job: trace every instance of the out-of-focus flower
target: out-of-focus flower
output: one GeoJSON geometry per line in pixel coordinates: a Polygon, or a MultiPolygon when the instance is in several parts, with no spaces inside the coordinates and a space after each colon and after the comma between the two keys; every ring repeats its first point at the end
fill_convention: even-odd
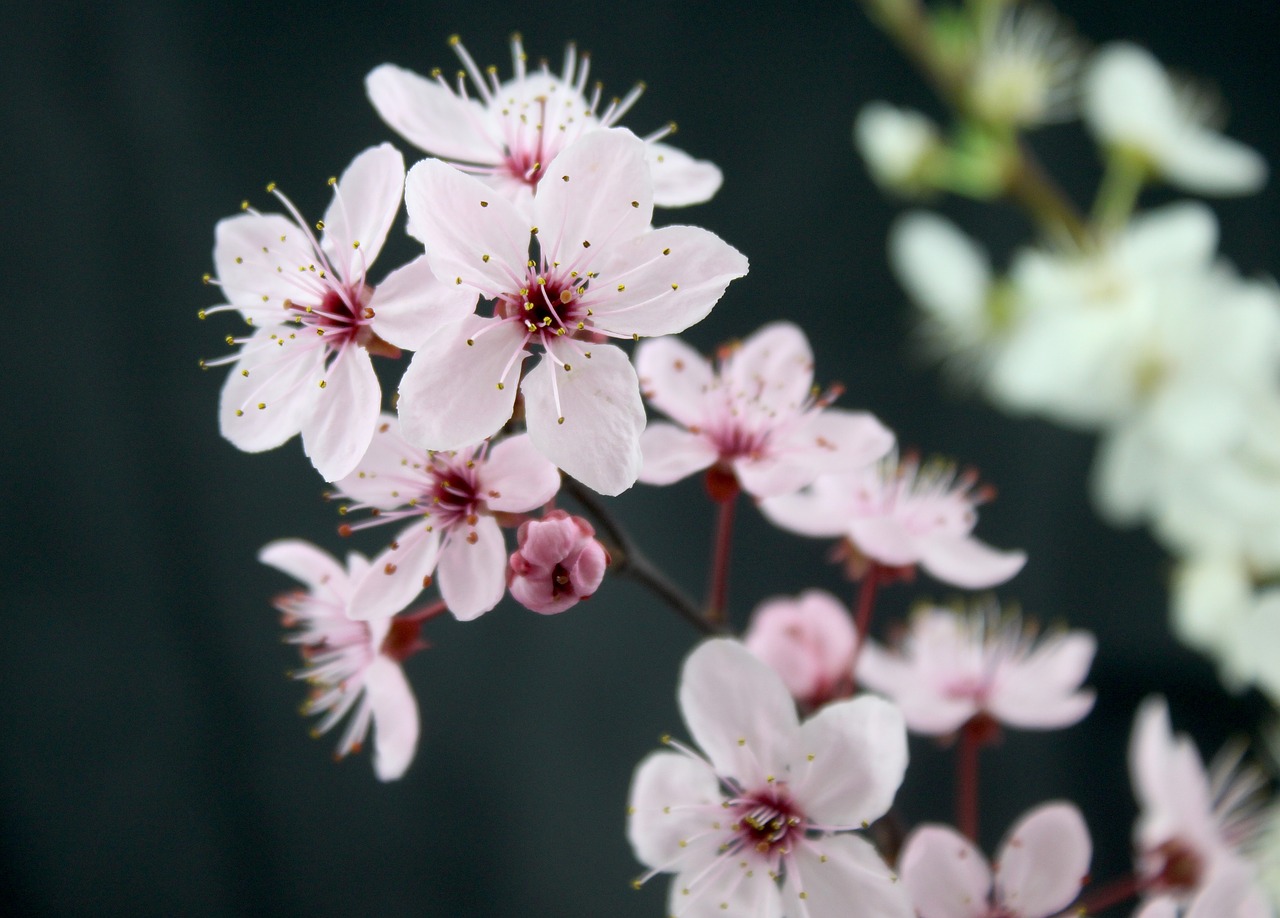
{"type": "Polygon", "coordinates": [[[936,126],[925,115],[912,110],[899,108],[881,100],[864,105],[856,118],[853,131],[854,142],[876,182],[887,188],[904,191],[916,191],[932,187],[929,174],[933,160],[944,151],[936,126]]]}
{"type": "Polygon", "coordinates": [[[772,522],[798,534],[817,537],[843,536],[860,555],[885,567],[906,568],[918,565],[937,579],[967,589],[985,588],[1008,580],[1020,570],[1027,559],[1023,551],[998,551],[970,535],[977,519],[975,507],[988,493],[976,487],[976,477],[970,473],[957,475],[954,465],[935,461],[922,467],[916,457],[899,462],[895,453],[877,464],[848,474],[821,476],[803,491],[761,501],[761,509],[772,522]]]}
{"type": "Polygon", "coordinates": [[[1051,9],[1037,6],[1010,6],[982,36],[968,87],[968,102],[974,113],[989,122],[1026,128],[1069,119],[1075,115],[1076,77],[1080,61],[1080,46],[1070,31],[1051,9]]]}
{"type": "Polygon", "coordinates": [[[524,513],[545,504],[559,490],[560,478],[555,467],[535,450],[525,434],[446,452],[431,452],[411,445],[398,434],[394,417],[384,415],[366,455],[352,474],[336,483],[336,498],[353,500],[345,511],[372,509],[373,518],[341,528],[344,533],[388,523],[411,521],[384,552],[374,559],[371,572],[357,585],[352,617],[369,618],[393,614],[411,603],[438,569],[442,597],[456,618],[468,621],[493,608],[505,594],[506,546],[496,513],[524,513]]]}
{"type": "Polygon", "coordinates": [[[888,651],[870,640],[860,656],[856,677],[859,683],[888,696],[900,706],[910,730],[931,735],[951,734],[977,715],[986,715],[1001,724],[1022,729],[1056,729],[1079,722],[1092,708],[1095,698],[1093,690],[1081,688],[1097,647],[1092,635],[1082,630],[1039,636],[1015,616],[1002,615],[994,605],[964,613],[936,607],[918,609],[896,653],[888,651]]]}
{"type": "MultiPolygon", "coordinates": [[[[466,70],[458,76],[456,90],[436,70],[430,79],[388,63],[375,68],[365,80],[371,102],[388,125],[423,150],[481,178],[524,210],[554,157],[582,136],[616,125],[642,94],[644,86],[638,83],[623,99],[615,99],[601,110],[602,89],[599,83],[587,95],[589,59],[569,44],[561,76],[553,75],[545,64],[530,73],[520,36],[511,38],[514,78],[500,84],[492,67],[483,74],[456,35],[449,41],[466,70]],[[466,90],[466,76],[470,76],[475,96],[466,90]]],[[[666,208],[708,201],[719,188],[723,177],[717,167],[658,141],[675,130],[672,123],[646,137],[645,157],[652,174],[655,204],[666,208]]]]}
{"type": "Polygon", "coordinates": [[[1044,803],[1023,815],[1003,840],[992,867],[974,844],[947,825],[926,825],[916,828],[907,839],[899,859],[899,870],[919,918],[1046,918],[1062,911],[1075,899],[1087,875],[1092,853],[1091,838],[1078,808],[1067,802],[1044,803]]]}
{"type": "Polygon", "coordinates": [[[313,691],[302,711],[323,714],[312,735],[321,736],[350,713],[336,752],[338,759],[361,748],[372,725],[374,736],[374,766],[377,776],[385,782],[401,777],[415,756],[420,730],[417,703],[400,665],[404,657],[421,646],[415,641],[418,625],[414,623],[407,639],[389,615],[358,622],[349,617],[355,584],[366,574],[370,563],[361,555],[351,554],[345,569],[328,554],[302,540],[283,540],[267,544],[259,554],[259,560],[301,581],[308,589],[282,595],[275,603],[286,625],[298,628],[286,640],[298,645],[306,666],[296,675],[309,681],[313,691]]]}
{"type": "Polygon", "coordinates": [[[852,671],[856,634],[850,613],[833,595],[821,590],[808,590],[797,598],[777,597],[766,601],[756,608],[743,640],[746,647],[775,671],[795,699],[808,708],[815,709],[829,702],[853,694],[852,671]]]}
{"type": "Polygon", "coordinates": [[[1257,870],[1248,857],[1263,824],[1262,795],[1268,781],[1259,769],[1240,766],[1241,749],[1228,747],[1213,764],[1208,774],[1189,736],[1173,734],[1165,699],[1151,696],[1137,711],[1129,753],[1131,775],[1140,813],[1133,832],[1138,858],[1137,872],[1147,895],[1171,900],[1192,914],[1265,918],[1272,914],[1257,878],[1257,870]],[[1240,896],[1234,911],[1214,911],[1204,902],[1228,893],[1240,896]],[[1225,874],[1231,878],[1231,884],[1214,883],[1225,874]]]}
{"type": "Polygon", "coordinates": [[[666,485],[714,465],[732,474],[746,491],[759,498],[794,492],[822,474],[862,467],[884,456],[893,447],[893,434],[868,413],[827,408],[839,390],[816,395],[813,386],[813,355],[805,334],[792,323],[778,322],[764,327],[739,344],[723,349],[717,374],[709,361],[674,336],[645,342],[636,351],[636,367],[644,394],[652,404],[680,424],[650,423],[640,441],[645,460],[639,479],[648,484],[666,485]]]}
{"type": "Polygon", "coordinates": [[[903,887],[868,842],[842,830],[863,827],[887,811],[904,774],[907,758],[905,730],[898,710],[886,702],[869,696],[830,704],[801,725],[791,697],[775,673],[735,641],[712,639],[694,650],[684,666],[678,697],[687,727],[706,756],[671,740],[675,752],[656,751],[639,764],[631,786],[628,835],[637,858],[651,869],[641,882],[661,873],[674,873],[667,912],[675,916],[747,915],[769,918],[796,915],[823,918],[848,915],[853,902],[860,918],[909,918],[913,913],[903,887]]]}
{"type": "Polygon", "coordinates": [[[523,522],[518,531],[518,549],[509,559],[507,579],[512,596],[528,609],[541,614],[559,613],[591,597],[602,581],[610,558],[601,543],[594,538],[595,532],[587,521],[560,510],[553,510],[540,519],[523,522]]]}
{"type": "Polygon", "coordinates": [[[1256,151],[1217,132],[1212,125],[1218,112],[1205,93],[1174,83],[1155,58],[1143,48],[1129,43],[1115,43],[1101,48],[1090,61],[1083,76],[1082,114],[1099,141],[1138,161],[1153,174],[1187,190],[1205,194],[1244,194],[1258,191],[1267,179],[1267,163],[1256,151]]]}
{"type": "Polygon", "coordinates": [[[407,439],[431,449],[455,449],[495,433],[510,419],[518,389],[523,395],[527,429],[533,444],[559,467],[601,493],[613,495],[632,486],[641,468],[640,436],[646,421],[635,371],[623,350],[600,341],[677,333],[706,316],[732,280],[747,273],[747,258],[709,231],[684,225],[651,229],[652,191],[642,143],[626,130],[589,132],[548,165],[552,176],[532,202],[533,223],[481,182],[438,160],[426,160],[409,171],[405,202],[436,276],[495,301],[493,317],[472,316],[440,328],[417,352],[400,385],[399,414],[407,439]],[[543,360],[522,379],[522,366],[532,344],[542,347],[543,360]],[[536,243],[537,260],[530,257],[531,243],[536,243]]]}

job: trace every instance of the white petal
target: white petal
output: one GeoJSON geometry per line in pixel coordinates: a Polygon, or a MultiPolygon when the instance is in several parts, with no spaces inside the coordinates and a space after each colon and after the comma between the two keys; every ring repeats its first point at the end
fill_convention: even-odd
{"type": "Polygon", "coordinates": [[[277,214],[242,213],[218,222],[215,229],[214,262],[222,291],[232,304],[257,316],[273,312],[284,318],[284,301],[291,298],[318,303],[323,299],[323,291],[311,297],[305,296],[306,291],[316,291],[298,270],[315,262],[316,255],[303,230],[290,220],[277,214]]]}
{"type": "Polygon", "coordinates": [[[368,307],[375,313],[370,325],[376,334],[389,343],[410,350],[419,350],[440,327],[463,319],[474,312],[478,296],[474,289],[437,279],[430,267],[429,261],[424,254],[388,275],[376,288],[368,307]]]}
{"type": "Polygon", "coordinates": [[[707,392],[712,388],[715,377],[710,361],[680,339],[672,336],[640,342],[635,351],[635,366],[645,398],[658,410],[687,427],[702,423],[707,392]]]}
{"type": "Polygon", "coordinates": [[[381,402],[381,389],[369,355],[365,349],[355,344],[347,344],[333,360],[324,375],[325,385],[316,398],[315,406],[302,428],[304,450],[326,481],[336,481],[353,471],[367,450],[377,425],[381,402]]]}
{"type": "Polygon", "coordinates": [[[469,621],[492,609],[502,598],[506,590],[505,577],[507,558],[505,542],[498,523],[490,515],[480,515],[474,528],[456,527],[441,550],[438,571],[441,594],[453,615],[460,620],[469,621]],[[476,537],[474,542],[469,538],[473,531],[476,537]]]}
{"type": "Polygon", "coordinates": [[[890,566],[904,566],[916,563],[920,558],[920,539],[912,535],[900,521],[890,516],[855,518],[849,524],[849,535],[860,551],[882,564],[890,566]]]}
{"type": "Polygon", "coordinates": [[[806,336],[799,327],[789,322],[774,322],[763,327],[744,340],[731,354],[722,375],[735,392],[759,401],[766,411],[791,414],[799,410],[809,397],[813,379],[813,353],[806,336]]]}
{"type": "Polygon", "coordinates": [[[878,697],[864,696],[827,705],[801,726],[799,745],[803,758],[793,759],[791,772],[793,789],[808,818],[823,824],[853,827],[876,820],[887,811],[903,779],[908,759],[906,732],[903,716],[896,706],[878,697]]]}
{"type": "Polygon", "coordinates": [[[1239,142],[1210,131],[1185,132],[1176,143],[1168,148],[1161,164],[1164,177],[1171,183],[1200,194],[1225,195],[1251,194],[1258,191],[1265,185],[1268,175],[1267,162],[1257,151],[1239,142]]]}
{"type": "Polygon", "coordinates": [[[628,335],[655,336],[678,333],[704,318],[723,294],[731,280],[746,275],[749,266],[746,257],[711,232],[697,227],[669,226],[636,236],[613,247],[591,267],[599,274],[580,302],[595,311],[594,324],[605,330],[628,335]]]}
{"type": "Polygon", "coordinates": [[[637,377],[625,353],[611,345],[592,345],[589,358],[579,357],[569,345],[560,349],[561,358],[573,368],[568,372],[546,357],[522,382],[528,432],[537,449],[564,471],[601,494],[613,496],[627,489],[636,481],[642,464],[640,437],[646,423],[637,377]]]}
{"type": "Polygon", "coordinates": [[[389,142],[365,150],[354,159],[336,183],[334,198],[324,216],[324,234],[321,241],[324,251],[349,283],[363,277],[380,252],[388,232],[399,210],[404,187],[405,169],[402,155],[389,142]]]}
{"type": "Polygon", "coordinates": [[[916,828],[905,842],[899,860],[901,878],[918,913],[929,918],[985,918],[989,913],[989,902],[992,883],[992,873],[986,859],[973,843],[947,825],[923,825],[916,828]]]}
{"type": "Polygon", "coordinates": [[[448,450],[472,445],[498,431],[511,417],[522,363],[528,354],[522,351],[525,330],[515,323],[473,316],[437,332],[414,356],[400,383],[398,409],[403,435],[410,442],[429,449],[448,450]],[[518,351],[522,353],[514,361],[510,358],[518,351]]]}
{"type": "Polygon", "coordinates": [[[683,871],[672,880],[668,902],[668,914],[674,918],[721,918],[728,915],[750,918],[783,918],[784,912],[777,884],[767,871],[740,858],[722,857],[710,867],[683,871]]]}
{"type": "Polygon", "coordinates": [[[379,655],[370,663],[365,675],[365,689],[372,712],[374,732],[374,767],[378,778],[383,781],[396,780],[403,775],[415,756],[420,732],[419,712],[415,696],[405,677],[401,666],[386,657],[379,655]]]}
{"type": "Polygon", "coordinates": [[[1180,201],[1143,213],[1134,218],[1117,244],[1119,255],[1136,276],[1150,275],[1156,268],[1182,271],[1199,266],[1207,267],[1215,256],[1219,236],[1216,217],[1208,206],[1199,201],[1180,201]]]}
{"type": "Polygon", "coordinates": [[[1070,803],[1051,803],[1039,806],[1021,818],[1012,828],[997,855],[997,900],[1017,914],[1033,918],[1043,918],[1066,908],[1076,897],[1088,873],[1092,850],[1089,834],[1079,810],[1070,803]]]}
{"type": "Polygon", "coordinates": [[[386,123],[416,146],[434,155],[474,164],[498,164],[500,150],[481,127],[488,120],[484,106],[470,100],[464,101],[435,81],[391,64],[382,64],[366,76],[366,88],[371,102],[386,123]]]}
{"type": "Polygon", "coordinates": [[[894,447],[894,434],[870,413],[831,409],[825,409],[811,414],[805,421],[781,436],[776,435],[770,439],[768,451],[804,469],[807,476],[806,484],[821,474],[836,474],[868,465],[884,457],[894,447]]]}
{"type": "Polygon", "coordinates": [[[640,443],[643,456],[643,465],[639,478],[642,483],[653,485],[668,485],[713,465],[719,458],[718,449],[704,437],[685,431],[670,424],[658,422],[649,424],[642,434],[640,443]]]}
{"type": "Polygon", "coordinates": [[[240,360],[233,366],[221,392],[219,411],[220,430],[223,436],[241,450],[254,453],[282,445],[300,431],[315,407],[320,391],[318,384],[323,375],[322,362],[324,349],[307,340],[289,337],[290,329],[277,326],[259,329],[250,341],[242,346],[240,360]]]}
{"type": "Polygon", "coordinates": [[[831,537],[843,535],[848,527],[844,483],[836,476],[824,476],[817,479],[810,488],[796,493],[762,500],[759,506],[764,515],[775,525],[798,534],[814,537],[831,537]]]}
{"type": "Polygon", "coordinates": [[[346,571],[332,556],[306,541],[294,539],[274,541],[263,547],[258,554],[258,561],[276,568],[311,588],[329,583],[345,585],[346,571]]]}
{"type": "Polygon", "coordinates": [[[1093,132],[1104,142],[1134,144],[1150,154],[1159,152],[1177,120],[1173,92],[1163,68],[1145,49],[1127,42],[1117,42],[1105,46],[1094,54],[1087,67],[1082,82],[1082,115],[1093,132]]]}
{"type": "Polygon", "coordinates": [[[386,549],[372,561],[368,572],[355,586],[347,612],[353,620],[368,620],[388,617],[400,611],[410,604],[424,588],[424,579],[434,572],[439,552],[440,536],[428,518],[420,518],[397,535],[395,544],[399,547],[386,549]]]}
{"type": "Polygon", "coordinates": [[[646,146],[646,158],[652,174],[654,203],[661,207],[679,207],[702,203],[711,199],[719,189],[723,180],[722,172],[713,162],[698,160],[681,150],[659,142],[648,142],[646,146]]]}
{"type": "Polygon", "coordinates": [[[947,220],[926,211],[912,211],[899,218],[892,228],[889,239],[890,262],[899,281],[917,305],[949,328],[970,329],[985,325],[986,298],[991,282],[991,266],[986,254],[968,237],[947,220]]]}
{"type": "Polygon", "coordinates": [[[934,577],[948,583],[967,589],[987,588],[1007,581],[1019,572],[1026,563],[1026,553],[1019,551],[1000,551],[970,536],[954,536],[938,534],[920,539],[919,546],[921,566],[934,577]]]}
{"type": "MultiPolygon", "coordinates": [[[[722,814],[719,781],[708,767],[682,754],[660,751],[649,754],[636,769],[630,789],[627,835],[637,859],[647,867],[677,872],[690,861],[706,857],[707,851],[688,845],[689,839],[704,836],[722,814]]],[[[713,856],[720,839],[711,839],[713,856]]]]}
{"type": "Polygon", "coordinates": [[[425,450],[411,445],[399,434],[399,425],[394,415],[384,413],[379,416],[369,447],[352,472],[334,484],[337,491],[354,500],[386,511],[405,505],[407,501],[420,493],[428,482],[422,466],[427,462],[425,450]]]}
{"type": "Polygon", "coordinates": [[[798,847],[788,870],[785,883],[784,902],[788,915],[831,916],[855,914],[849,908],[855,902],[857,918],[914,918],[915,913],[904,885],[870,845],[860,837],[845,834],[826,837],[798,847]]]}
{"type": "Polygon", "coordinates": [[[560,486],[560,477],[556,466],[540,453],[527,435],[519,435],[502,440],[490,449],[479,473],[479,489],[489,509],[501,512],[523,513],[543,505],[556,494],[560,486]]]}
{"type": "Polygon", "coordinates": [[[707,755],[718,773],[753,784],[772,775],[782,775],[799,740],[799,724],[791,696],[777,675],[735,640],[716,639],[703,642],[688,658],[683,668],[678,697],[684,719],[695,742],[707,755]]]}

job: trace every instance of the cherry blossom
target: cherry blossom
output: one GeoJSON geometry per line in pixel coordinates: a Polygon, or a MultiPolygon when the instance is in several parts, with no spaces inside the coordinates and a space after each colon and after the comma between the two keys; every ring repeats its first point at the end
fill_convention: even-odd
{"type": "Polygon", "coordinates": [[[651,404],[680,424],[650,423],[640,440],[645,462],[639,480],[649,484],[665,485],[712,466],[731,473],[745,490],[759,498],[797,491],[819,475],[864,466],[884,456],[893,447],[893,434],[870,414],[827,408],[839,389],[817,395],[813,390],[813,354],[803,331],[787,321],[764,326],[741,343],[721,349],[719,372],[714,372],[711,363],[679,339],[670,337],[644,342],[637,350],[635,363],[643,392],[651,404]]]}
{"type": "Polygon", "coordinates": [[[424,328],[445,318],[459,319],[474,307],[475,295],[435,280],[422,258],[392,273],[375,291],[367,272],[379,253],[400,205],[405,172],[401,155],[387,143],[361,152],[333,185],[334,197],[315,235],[289,199],[271,185],[267,188],[284,204],[289,217],[252,210],[217,223],[214,256],[218,283],[229,303],[203,311],[201,316],[236,309],[257,330],[250,338],[227,338],[242,347],[234,356],[205,362],[205,366],[236,363],[221,393],[220,422],[223,435],[241,450],[254,452],[275,448],[301,432],[306,453],[327,481],[350,473],[370,442],[381,406],[381,390],[369,355],[399,356],[399,347],[416,347],[424,328]]]}
{"type": "Polygon", "coordinates": [[[773,669],[796,700],[811,709],[853,693],[852,672],[856,635],[850,612],[831,594],[821,590],[809,590],[795,598],[777,597],[764,601],[754,612],[743,640],[747,649],[773,669]]]}
{"type": "Polygon", "coordinates": [[[988,587],[1007,581],[1023,567],[1026,557],[1022,551],[998,551],[970,535],[977,519],[975,506],[990,495],[977,487],[973,473],[958,474],[949,463],[936,462],[922,466],[914,456],[899,463],[895,453],[879,463],[844,474],[819,476],[809,487],[794,494],[762,500],[761,509],[773,523],[798,534],[816,537],[845,537],[858,555],[885,567],[921,567],[935,578],[959,587],[971,589],[988,587]]]}
{"type": "Polygon", "coordinates": [[[344,511],[372,509],[373,518],[341,528],[346,533],[383,524],[409,521],[389,547],[374,559],[371,571],[356,588],[351,616],[363,619],[392,614],[408,605],[438,572],[442,597],[456,618],[468,621],[493,608],[505,593],[506,546],[496,514],[523,513],[545,504],[559,490],[559,472],[533,448],[528,437],[521,435],[444,452],[432,452],[410,445],[397,432],[394,416],[384,415],[368,451],[355,472],[336,483],[336,498],[354,500],[344,511]]]}
{"type": "Polygon", "coordinates": [[[997,853],[993,868],[973,843],[947,825],[924,825],[915,829],[907,839],[899,859],[899,870],[919,918],[1047,918],[1062,911],[1075,899],[1087,875],[1092,853],[1091,839],[1080,811],[1071,803],[1055,802],[1040,805],[1022,816],[1010,830],[997,853]]]}
{"type": "Polygon", "coordinates": [[[534,446],[566,472],[601,493],[615,495],[633,484],[641,468],[640,435],[646,423],[636,374],[624,351],[601,341],[677,333],[706,316],[732,280],[747,273],[747,259],[709,231],[683,225],[651,229],[652,198],[642,143],[626,130],[590,132],[548,165],[552,177],[532,202],[533,224],[478,180],[437,159],[420,162],[408,173],[406,204],[436,276],[494,301],[492,316],[477,315],[440,327],[416,354],[400,385],[399,413],[406,438],[431,449],[454,449],[495,433],[511,418],[518,389],[522,393],[526,425],[534,446]],[[521,367],[535,344],[544,357],[526,376],[521,367]]]}
{"type": "Polygon", "coordinates": [[[1016,617],[1002,616],[994,605],[966,614],[934,606],[916,611],[896,653],[869,640],[859,660],[856,680],[899,704],[910,730],[935,736],[952,733],[974,717],[985,715],[1002,724],[1023,729],[1055,729],[1076,723],[1092,709],[1095,692],[1081,687],[1096,650],[1095,638],[1087,632],[1050,633],[1039,638],[1016,617]]]}
{"type": "Polygon", "coordinates": [[[315,737],[327,732],[350,713],[338,746],[337,758],[360,750],[372,725],[374,733],[374,771],[382,781],[401,778],[415,755],[420,730],[418,706],[400,663],[421,645],[416,642],[417,622],[407,629],[398,627],[396,619],[383,615],[360,622],[349,617],[356,583],[367,573],[370,564],[361,554],[349,554],[345,570],[334,558],[309,543],[299,540],[281,540],[266,545],[259,554],[259,560],[301,581],[307,589],[281,595],[275,602],[287,625],[299,629],[286,639],[299,647],[306,666],[295,675],[310,682],[313,691],[302,712],[324,714],[313,730],[315,737]]]}
{"type": "Polygon", "coordinates": [[[1140,813],[1134,828],[1134,841],[1138,856],[1138,873],[1148,894],[1186,908],[1189,915],[1231,915],[1240,918],[1265,918],[1272,914],[1254,866],[1247,857],[1264,823],[1265,812],[1261,802],[1267,779],[1258,769],[1240,766],[1240,749],[1228,747],[1207,772],[1190,737],[1172,732],[1166,700],[1153,696],[1144,701],[1137,713],[1129,751],[1129,764],[1140,813]],[[1226,909],[1222,895],[1234,901],[1234,910],[1226,909]],[[1218,883],[1225,874],[1231,882],[1218,883]]]}
{"type": "Polygon", "coordinates": [[[639,764],[631,786],[628,836],[638,859],[651,869],[639,883],[662,873],[674,873],[667,913],[685,918],[726,914],[778,918],[832,918],[856,912],[861,918],[909,918],[913,913],[902,886],[869,843],[845,831],[862,827],[886,812],[904,775],[907,759],[905,729],[896,707],[870,696],[830,704],[801,725],[789,693],[776,674],[735,641],[720,639],[704,642],[687,658],[678,695],[686,726],[706,756],[672,739],[667,743],[674,751],[654,752],[639,764]]]}
{"type": "Polygon", "coordinates": [[[511,595],[525,607],[542,615],[562,612],[594,594],[603,579],[610,555],[594,537],[594,530],[587,521],[560,510],[553,510],[540,519],[523,522],[518,531],[518,550],[509,558],[508,579],[511,595]]]}
{"type": "MultiPolygon", "coordinates": [[[[499,84],[494,67],[483,73],[456,35],[449,41],[464,66],[453,88],[437,70],[429,79],[388,63],[375,68],[365,80],[369,98],[386,123],[420,149],[482,178],[504,197],[526,210],[552,159],[582,136],[617,125],[645,90],[639,83],[625,96],[601,108],[602,88],[598,82],[588,95],[589,58],[569,44],[559,77],[545,66],[529,72],[521,38],[517,34],[511,42],[515,78],[499,84]],[[468,75],[475,98],[468,92],[468,75]]],[[[660,141],[676,128],[672,123],[646,137],[645,156],[654,184],[654,203],[664,208],[703,203],[715,194],[723,179],[715,164],[696,159],[660,141]]]]}

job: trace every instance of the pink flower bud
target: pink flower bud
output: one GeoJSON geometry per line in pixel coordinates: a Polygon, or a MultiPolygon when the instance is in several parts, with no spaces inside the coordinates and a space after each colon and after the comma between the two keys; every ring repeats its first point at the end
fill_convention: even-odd
{"type": "Polygon", "coordinates": [[[779,597],[766,601],[756,609],[744,639],[747,649],[777,672],[793,697],[807,707],[814,708],[852,693],[852,665],[856,636],[852,620],[846,609],[830,594],[819,590],[810,590],[796,598],[779,597]]]}
{"type": "Polygon", "coordinates": [[[524,522],[518,529],[518,549],[509,559],[507,582],[512,596],[528,609],[541,614],[559,613],[590,597],[601,583],[609,558],[607,551],[594,537],[594,529],[584,519],[554,509],[541,519],[524,522]]]}

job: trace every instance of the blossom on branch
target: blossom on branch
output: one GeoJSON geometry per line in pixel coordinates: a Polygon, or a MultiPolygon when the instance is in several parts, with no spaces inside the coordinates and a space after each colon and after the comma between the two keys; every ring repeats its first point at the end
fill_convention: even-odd
{"type": "Polygon", "coordinates": [[[743,641],[748,650],[771,667],[797,701],[812,710],[853,692],[852,667],[857,638],[850,612],[830,593],[817,589],[807,591],[796,598],[776,597],[764,602],[754,611],[743,641]]]}
{"type": "Polygon", "coordinates": [[[523,522],[518,531],[518,549],[509,559],[507,577],[511,595],[528,609],[541,614],[553,614],[562,612],[593,595],[603,579],[610,555],[594,537],[594,530],[585,519],[554,509],[540,519],[523,522]]]}

